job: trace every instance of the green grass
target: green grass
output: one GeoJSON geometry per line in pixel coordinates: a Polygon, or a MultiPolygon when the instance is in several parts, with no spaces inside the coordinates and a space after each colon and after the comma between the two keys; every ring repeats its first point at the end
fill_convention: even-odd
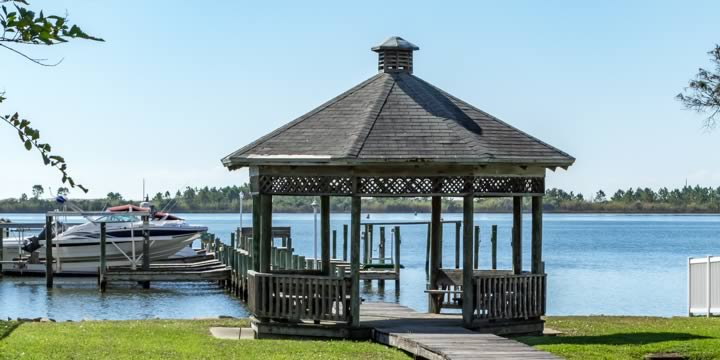
{"type": "Polygon", "coordinates": [[[591,317],[549,317],[546,326],[563,332],[565,334],[554,337],[519,337],[515,339],[568,359],[641,359],[645,354],[661,352],[678,352],[692,359],[720,359],[720,318],[694,318],[678,317],[674,318],[593,316],[591,317]]]}
{"type": "Polygon", "coordinates": [[[0,359],[103,359],[107,358],[124,359],[310,359],[408,359],[404,353],[371,342],[329,341],[249,340],[218,340],[210,335],[209,328],[213,326],[246,326],[245,320],[154,320],[132,321],[98,321],[51,323],[0,321],[0,359]]]}

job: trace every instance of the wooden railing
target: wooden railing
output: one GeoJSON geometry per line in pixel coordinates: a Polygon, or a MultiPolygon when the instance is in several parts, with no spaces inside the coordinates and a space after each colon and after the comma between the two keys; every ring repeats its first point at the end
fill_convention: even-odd
{"type": "Polygon", "coordinates": [[[248,308],[253,315],[258,318],[297,320],[325,320],[343,322],[350,322],[350,299],[351,283],[350,278],[344,277],[273,274],[248,271],[248,308]]]}
{"type": "Polygon", "coordinates": [[[475,318],[485,320],[506,320],[536,318],[545,314],[546,283],[546,275],[525,273],[517,275],[508,274],[502,275],[484,275],[475,277],[476,291],[475,318]]]}

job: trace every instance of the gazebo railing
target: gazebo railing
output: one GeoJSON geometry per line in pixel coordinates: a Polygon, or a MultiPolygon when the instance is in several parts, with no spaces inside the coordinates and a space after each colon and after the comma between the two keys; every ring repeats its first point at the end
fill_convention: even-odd
{"type": "Polygon", "coordinates": [[[523,273],[515,275],[511,274],[484,275],[475,277],[476,294],[474,318],[484,320],[514,320],[540,317],[545,314],[546,284],[546,274],[523,273]]]}
{"type": "Polygon", "coordinates": [[[293,320],[331,321],[344,322],[350,322],[350,305],[351,279],[346,277],[328,276],[316,276],[263,273],[248,270],[248,300],[247,304],[250,312],[258,318],[293,320]]]}

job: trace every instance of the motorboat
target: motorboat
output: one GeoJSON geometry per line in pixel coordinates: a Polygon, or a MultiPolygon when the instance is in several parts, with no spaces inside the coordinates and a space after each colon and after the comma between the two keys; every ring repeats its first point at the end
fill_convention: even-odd
{"type": "MultiPolygon", "coordinates": [[[[72,226],[68,226],[59,221],[52,224],[51,232],[58,235],[53,236],[52,253],[60,270],[96,273],[99,262],[100,252],[100,223],[106,223],[106,258],[110,266],[136,266],[142,264],[144,235],[143,220],[132,213],[151,211],[152,216],[148,220],[147,230],[149,237],[150,261],[165,259],[186,254],[193,241],[199,238],[207,231],[207,227],[188,223],[183,219],[165,212],[152,212],[150,208],[128,204],[108,208],[104,215],[88,218],[86,223],[72,226]]],[[[43,229],[39,234],[25,238],[6,239],[3,243],[3,260],[18,259],[24,257],[33,258],[38,262],[43,262],[45,258],[45,237],[48,229],[43,229]]]]}

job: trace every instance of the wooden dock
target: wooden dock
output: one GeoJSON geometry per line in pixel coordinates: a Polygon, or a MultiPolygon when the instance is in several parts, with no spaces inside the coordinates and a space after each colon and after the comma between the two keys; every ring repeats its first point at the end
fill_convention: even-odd
{"type": "Polygon", "coordinates": [[[462,318],[460,314],[454,315],[419,313],[407,307],[398,304],[386,303],[363,303],[360,309],[361,313],[360,324],[372,328],[371,336],[374,341],[406,351],[415,356],[433,360],[441,359],[559,359],[558,357],[513,340],[492,334],[483,334],[462,328],[462,318]]]}

